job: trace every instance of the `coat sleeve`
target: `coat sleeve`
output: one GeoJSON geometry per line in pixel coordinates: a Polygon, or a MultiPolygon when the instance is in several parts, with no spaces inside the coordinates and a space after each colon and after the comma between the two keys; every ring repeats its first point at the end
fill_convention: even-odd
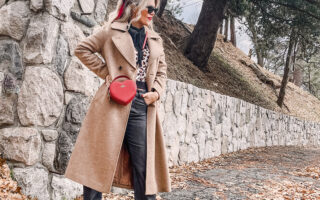
{"type": "Polygon", "coordinates": [[[153,90],[157,92],[158,92],[159,96],[157,100],[159,100],[163,94],[164,91],[166,86],[167,74],[167,64],[165,60],[165,55],[164,50],[161,55],[159,57],[159,61],[158,68],[154,82],[153,86],[153,90]]]}
{"type": "Polygon", "coordinates": [[[106,33],[105,29],[104,28],[100,28],[97,32],[89,36],[80,42],[79,42],[74,51],[75,56],[79,58],[79,60],[93,72],[98,76],[103,79],[109,74],[108,69],[105,63],[102,59],[101,59],[95,54],[96,52],[101,53],[105,41],[106,33]]]}

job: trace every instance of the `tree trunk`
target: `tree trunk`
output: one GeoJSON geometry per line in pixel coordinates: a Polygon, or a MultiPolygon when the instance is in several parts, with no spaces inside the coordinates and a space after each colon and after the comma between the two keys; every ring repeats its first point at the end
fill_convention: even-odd
{"type": "Polygon", "coordinates": [[[229,15],[227,15],[227,17],[225,19],[225,25],[224,29],[225,27],[224,32],[224,42],[227,42],[228,41],[228,37],[229,23],[229,15]]]}
{"type": "Polygon", "coordinates": [[[300,87],[302,79],[302,72],[300,68],[296,68],[295,66],[296,56],[298,49],[298,43],[300,42],[296,41],[294,47],[293,59],[292,68],[292,82],[296,85],[300,87]]]}
{"type": "Polygon", "coordinates": [[[281,86],[277,103],[281,108],[282,106],[284,101],[286,85],[287,85],[289,74],[291,61],[292,57],[292,53],[295,45],[295,32],[294,27],[291,32],[290,38],[288,51],[286,59],[285,67],[283,77],[281,84],[281,86]]]}
{"type": "Polygon", "coordinates": [[[158,17],[161,18],[163,14],[165,8],[167,4],[167,0],[162,0],[160,1],[160,5],[159,12],[157,14],[158,17]]]}
{"type": "Polygon", "coordinates": [[[311,87],[311,68],[309,64],[308,67],[308,77],[309,81],[308,79],[308,85],[310,93],[311,93],[312,88],[311,87]]]}
{"type": "Polygon", "coordinates": [[[236,36],[235,23],[235,19],[232,15],[231,17],[230,24],[230,30],[231,40],[232,44],[236,47],[237,46],[236,43],[236,36]]]}
{"type": "Polygon", "coordinates": [[[303,82],[303,70],[302,72],[301,68],[295,68],[295,71],[293,73],[293,83],[299,87],[301,87],[301,86],[303,82]]]}
{"type": "Polygon", "coordinates": [[[256,52],[257,56],[257,60],[258,64],[262,67],[264,67],[264,65],[263,60],[264,60],[261,51],[260,53],[260,49],[256,52]]]}
{"type": "Polygon", "coordinates": [[[248,53],[248,57],[251,59],[253,53],[253,49],[251,48],[250,48],[248,53]]]}
{"type": "Polygon", "coordinates": [[[225,10],[227,6],[227,0],[204,0],[201,12],[198,20],[193,32],[187,42],[186,47],[184,51],[184,55],[197,66],[202,70],[205,70],[209,58],[214,47],[217,35],[218,29],[222,22],[225,10]]]}
{"type": "Polygon", "coordinates": [[[259,44],[257,33],[255,27],[254,21],[250,21],[254,19],[249,18],[245,19],[247,20],[249,29],[250,30],[252,34],[252,38],[254,49],[256,53],[257,59],[257,63],[262,67],[264,67],[264,61],[263,54],[262,50],[263,51],[259,44]]]}
{"type": "Polygon", "coordinates": [[[223,23],[221,23],[219,27],[219,32],[222,36],[223,32],[223,23]]]}

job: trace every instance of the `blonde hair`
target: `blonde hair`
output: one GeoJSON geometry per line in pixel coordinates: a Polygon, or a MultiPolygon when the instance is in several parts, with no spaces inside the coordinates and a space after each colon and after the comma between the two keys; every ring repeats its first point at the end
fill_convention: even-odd
{"type": "MultiPolygon", "coordinates": [[[[111,12],[110,13],[108,16],[108,20],[104,22],[104,27],[111,25],[111,23],[115,21],[122,22],[126,22],[130,23],[127,25],[130,26],[132,22],[138,21],[141,16],[141,11],[147,6],[148,0],[125,0],[125,6],[124,4],[122,15],[117,19],[116,19],[118,15],[121,5],[122,7],[123,0],[118,0],[117,5],[115,10],[111,12]],[[131,17],[133,14],[133,10],[131,6],[132,4],[134,9],[135,8],[137,9],[137,13],[135,17],[131,19],[131,17]]],[[[160,4],[160,0],[155,0],[155,7],[158,8],[159,8],[160,4]]],[[[153,31],[153,22],[152,20],[148,27],[153,31]]]]}

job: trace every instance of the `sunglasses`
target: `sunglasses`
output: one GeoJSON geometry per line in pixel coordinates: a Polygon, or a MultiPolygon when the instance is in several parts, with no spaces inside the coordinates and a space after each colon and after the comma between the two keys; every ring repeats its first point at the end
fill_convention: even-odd
{"type": "Polygon", "coordinates": [[[151,14],[154,10],[155,14],[158,12],[158,8],[156,8],[152,6],[147,6],[146,8],[148,9],[148,13],[151,14]]]}

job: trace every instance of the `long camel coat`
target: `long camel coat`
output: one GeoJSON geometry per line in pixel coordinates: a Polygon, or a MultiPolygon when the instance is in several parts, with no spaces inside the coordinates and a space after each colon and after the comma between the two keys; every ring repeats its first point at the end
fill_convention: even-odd
{"type": "MultiPolygon", "coordinates": [[[[97,75],[105,81],[98,89],[90,104],[84,119],[65,172],[65,177],[101,192],[106,193],[110,192],[111,186],[115,186],[129,189],[133,189],[133,180],[129,154],[123,142],[132,102],[125,106],[118,104],[110,99],[107,91],[111,81],[118,75],[128,75],[132,80],[136,81],[137,69],[133,41],[127,29],[128,22],[118,22],[114,21],[108,26],[102,28],[79,43],[74,52],[81,62],[97,75]],[[94,52],[99,52],[105,61],[101,60],[94,52]]],[[[146,189],[145,194],[155,194],[159,192],[171,192],[171,181],[168,168],[166,147],[161,124],[158,113],[159,100],[163,94],[166,86],[167,72],[167,66],[163,46],[163,41],[159,34],[145,26],[150,53],[147,69],[146,80],[149,92],[153,87],[159,94],[159,99],[148,105],[147,112],[147,144],[146,179],[146,189]]]]}

